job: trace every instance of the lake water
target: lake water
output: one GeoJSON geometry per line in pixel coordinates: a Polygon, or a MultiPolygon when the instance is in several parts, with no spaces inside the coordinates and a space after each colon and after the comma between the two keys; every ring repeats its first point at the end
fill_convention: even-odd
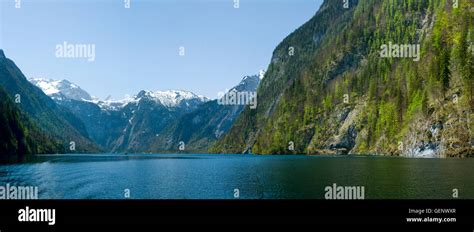
{"type": "Polygon", "coordinates": [[[335,183],[339,186],[365,186],[365,199],[452,199],[453,189],[459,189],[459,198],[467,198],[474,199],[474,159],[415,159],[367,156],[332,157],[328,156],[262,156],[240,155],[53,155],[49,156],[37,156],[32,160],[20,163],[0,165],[0,185],[37,186],[40,199],[124,199],[126,190],[130,190],[130,199],[234,199],[235,190],[238,189],[240,199],[324,199],[324,188],[335,183]]]}

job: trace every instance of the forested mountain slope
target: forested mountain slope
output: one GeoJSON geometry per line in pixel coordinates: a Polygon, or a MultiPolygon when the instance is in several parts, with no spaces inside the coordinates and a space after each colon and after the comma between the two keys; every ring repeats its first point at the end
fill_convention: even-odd
{"type": "MultiPolygon", "coordinates": [[[[18,102],[17,107],[26,114],[29,119],[46,133],[56,140],[61,141],[64,147],[73,149],[69,149],[68,153],[83,152],[96,152],[100,150],[96,144],[90,140],[84,125],[80,119],[75,116],[68,110],[64,107],[57,104],[49,97],[44,94],[41,90],[29,82],[13,61],[5,57],[4,53],[0,49],[0,87],[3,87],[8,96],[18,102]],[[70,146],[73,141],[74,147],[70,146]]],[[[59,152],[64,152],[64,150],[60,150],[59,152]]]]}
{"type": "Polygon", "coordinates": [[[369,153],[373,154],[434,157],[468,156],[473,154],[473,82],[474,52],[473,47],[474,29],[473,25],[474,3],[467,1],[427,0],[375,0],[351,1],[347,9],[342,1],[326,0],[313,18],[286,38],[275,50],[267,72],[258,89],[258,107],[254,110],[247,107],[227,134],[210,151],[222,153],[241,153],[250,149],[256,154],[279,154],[298,153],[315,154],[338,153],[369,153]]]}
{"type": "Polygon", "coordinates": [[[56,153],[65,150],[60,143],[47,135],[36,126],[32,122],[28,117],[17,108],[12,100],[0,86],[0,159],[5,158],[5,156],[23,156],[29,154],[56,153]]]}

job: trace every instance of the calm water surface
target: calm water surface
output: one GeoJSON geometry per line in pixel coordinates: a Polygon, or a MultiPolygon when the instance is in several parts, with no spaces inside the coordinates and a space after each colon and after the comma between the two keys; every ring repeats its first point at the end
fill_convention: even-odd
{"type": "Polygon", "coordinates": [[[239,189],[241,199],[324,199],[324,187],[334,184],[350,186],[365,186],[365,199],[450,199],[454,188],[458,189],[460,198],[474,198],[474,159],[415,159],[362,156],[336,157],[320,156],[316,157],[300,156],[261,156],[239,155],[52,155],[48,156],[37,156],[32,160],[20,163],[0,165],[0,185],[39,186],[39,198],[46,199],[124,199],[124,190],[129,188],[132,199],[234,199],[234,189],[239,189]]]}

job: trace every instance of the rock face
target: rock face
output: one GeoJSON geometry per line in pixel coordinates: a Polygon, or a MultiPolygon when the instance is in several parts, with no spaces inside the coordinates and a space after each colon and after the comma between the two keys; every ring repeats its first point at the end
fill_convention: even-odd
{"type": "Polygon", "coordinates": [[[474,38],[472,19],[474,3],[468,2],[457,10],[453,10],[449,4],[442,0],[426,1],[413,1],[409,4],[399,4],[388,1],[352,1],[349,9],[343,9],[338,1],[326,0],[315,16],[282,41],[274,51],[272,61],[258,90],[259,102],[257,109],[245,109],[228,132],[213,146],[212,151],[219,153],[240,153],[250,151],[259,154],[334,154],[373,154],[415,157],[464,157],[473,155],[473,116],[474,103],[473,99],[474,55],[471,51],[474,38]],[[383,57],[380,50],[388,44],[420,46],[418,57],[414,55],[383,57]],[[290,48],[297,52],[292,55],[287,52],[290,48]],[[290,143],[295,143],[294,150],[288,148],[290,143]]]}
{"type": "Polygon", "coordinates": [[[362,110],[362,106],[357,106],[353,109],[349,108],[344,108],[342,113],[344,116],[339,118],[339,122],[342,122],[340,127],[339,127],[337,132],[334,137],[330,138],[330,143],[329,147],[325,147],[331,150],[335,150],[339,151],[343,153],[350,153],[352,149],[355,145],[358,134],[359,133],[356,128],[356,123],[357,117],[360,113],[360,110],[362,110]]]}
{"type": "Polygon", "coordinates": [[[437,110],[433,112],[432,117],[428,118],[419,118],[414,121],[404,141],[403,142],[405,146],[403,149],[402,154],[409,157],[426,157],[430,158],[447,157],[458,157],[466,155],[472,155],[472,138],[473,132],[471,125],[470,119],[473,115],[463,110],[459,105],[449,102],[443,106],[444,110],[437,110]]]}
{"type": "Polygon", "coordinates": [[[5,59],[6,57],[3,50],[1,48],[0,50],[0,59],[5,59]]]}

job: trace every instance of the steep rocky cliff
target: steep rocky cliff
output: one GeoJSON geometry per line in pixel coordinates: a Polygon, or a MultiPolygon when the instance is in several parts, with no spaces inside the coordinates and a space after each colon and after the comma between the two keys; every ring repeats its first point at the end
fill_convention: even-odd
{"type": "Polygon", "coordinates": [[[242,153],[250,150],[258,154],[288,154],[295,153],[316,154],[339,153],[398,155],[413,157],[454,157],[473,155],[473,107],[474,28],[473,24],[474,4],[469,1],[454,2],[443,0],[401,0],[387,1],[365,0],[361,1],[350,1],[350,5],[344,5],[342,1],[325,1],[314,17],[282,41],[274,52],[271,63],[258,91],[258,109],[246,108],[228,133],[214,145],[211,151],[221,153],[242,153]]]}

